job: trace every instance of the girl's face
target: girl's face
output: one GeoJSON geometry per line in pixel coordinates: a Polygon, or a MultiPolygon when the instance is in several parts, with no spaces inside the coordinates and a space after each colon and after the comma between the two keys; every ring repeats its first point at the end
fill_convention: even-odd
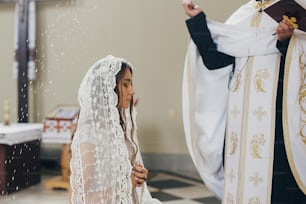
{"type": "Polygon", "coordinates": [[[135,93],[133,86],[132,77],[132,75],[130,69],[126,69],[124,73],[122,78],[119,80],[118,85],[118,108],[127,108],[129,107],[132,100],[133,100],[133,96],[135,93]]]}

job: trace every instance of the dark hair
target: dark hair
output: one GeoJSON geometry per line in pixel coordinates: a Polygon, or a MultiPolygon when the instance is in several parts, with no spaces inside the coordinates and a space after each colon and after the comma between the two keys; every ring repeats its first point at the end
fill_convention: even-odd
{"type": "MultiPolygon", "coordinates": [[[[130,113],[132,125],[131,134],[131,141],[127,138],[126,131],[126,126],[124,118],[124,111],[122,110],[118,107],[118,109],[120,120],[120,124],[123,130],[125,138],[126,141],[131,142],[131,144],[135,147],[134,150],[135,150],[134,153],[131,163],[132,163],[132,166],[135,161],[137,152],[138,151],[138,147],[134,140],[133,135],[135,128],[135,127],[132,115],[133,107],[133,96],[132,99],[130,103],[130,113]]],[[[121,68],[119,72],[117,73],[116,78],[116,86],[114,90],[118,97],[118,104],[119,102],[121,97],[121,93],[119,91],[119,86],[118,88],[119,82],[122,78],[126,70],[129,69],[132,75],[132,72],[133,74],[131,67],[126,63],[122,62],[121,68]]]]}

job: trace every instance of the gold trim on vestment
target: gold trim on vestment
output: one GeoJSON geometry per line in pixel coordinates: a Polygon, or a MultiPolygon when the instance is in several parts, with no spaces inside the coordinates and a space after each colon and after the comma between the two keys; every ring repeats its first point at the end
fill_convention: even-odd
{"type": "Polygon", "coordinates": [[[249,97],[250,99],[249,94],[251,93],[250,88],[251,90],[251,84],[249,80],[250,79],[252,78],[252,75],[254,59],[253,57],[249,57],[248,59],[247,66],[245,69],[246,74],[245,72],[244,85],[245,87],[243,97],[243,109],[241,125],[241,142],[240,159],[239,166],[238,175],[241,175],[238,186],[238,189],[236,197],[239,198],[239,203],[243,203],[244,194],[243,192],[245,188],[244,183],[245,185],[245,176],[246,175],[241,172],[245,172],[245,167],[247,147],[248,146],[247,142],[248,128],[249,120],[248,122],[249,116],[248,118],[249,110],[249,102],[250,104],[249,97]]]}
{"type": "MultiPolygon", "coordinates": [[[[271,130],[270,128],[271,134],[270,132],[271,137],[270,139],[272,140],[270,144],[271,144],[272,148],[270,148],[270,156],[271,154],[269,165],[270,163],[269,169],[270,174],[268,174],[268,178],[272,178],[273,176],[273,166],[274,160],[275,136],[275,132],[276,112],[276,102],[278,86],[279,75],[280,61],[280,55],[276,58],[275,67],[275,71],[274,80],[275,80],[273,84],[274,85],[273,90],[273,94],[272,99],[273,97],[271,108],[271,130]]],[[[267,182],[269,192],[267,194],[268,195],[266,202],[269,203],[271,202],[272,188],[272,179],[270,179],[268,183],[267,182]]]]}
{"type": "MultiPolygon", "coordinates": [[[[297,67],[291,67],[292,54],[293,54],[294,47],[296,43],[296,39],[294,35],[291,38],[287,51],[286,59],[285,64],[284,80],[283,103],[283,125],[284,139],[285,147],[289,164],[290,168],[295,179],[299,187],[303,192],[306,196],[306,187],[299,176],[293,160],[292,147],[291,149],[290,140],[290,136],[288,124],[289,124],[288,111],[287,113],[288,109],[287,98],[289,85],[288,84],[289,73],[290,69],[293,69],[297,67]]],[[[293,134],[292,137],[294,136],[293,134]]]]}
{"type": "MultiPolygon", "coordinates": [[[[228,172],[227,170],[228,166],[226,165],[228,161],[227,160],[227,154],[228,150],[230,147],[229,142],[230,144],[230,140],[226,138],[228,138],[230,133],[228,132],[229,128],[228,129],[228,124],[230,112],[229,103],[230,91],[232,90],[229,90],[228,98],[227,103],[226,122],[227,120],[226,124],[225,141],[224,140],[225,145],[224,150],[224,186],[222,200],[222,204],[230,204],[234,203],[234,197],[233,195],[229,193],[225,194],[226,193],[226,189],[225,188],[227,185],[228,179],[226,179],[227,177],[226,173],[228,172]]],[[[231,176],[229,176],[231,179],[231,183],[232,181],[232,180],[235,176],[232,169],[231,174],[231,176]]],[[[236,89],[235,92],[237,91],[236,89]]]]}
{"type": "MultiPolygon", "coordinates": [[[[236,195],[237,201],[239,198],[239,203],[243,203],[244,194],[244,190],[245,186],[244,187],[245,179],[246,179],[243,173],[241,172],[245,172],[246,149],[247,145],[247,137],[243,137],[247,135],[248,129],[248,124],[249,102],[249,95],[246,94],[250,93],[250,90],[251,84],[248,80],[252,78],[252,67],[254,58],[250,56],[247,60],[247,66],[244,71],[246,72],[245,74],[244,83],[245,89],[244,87],[243,102],[242,107],[243,109],[241,125],[241,132],[240,139],[241,137],[240,146],[240,160],[238,170],[238,175],[242,175],[239,180],[238,185],[237,183],[238,190],[236,195]]],[[[253,17],[250,24],[251,27],[259,27],[262,17],[263,13],[261,12],[256,12],[253,17]]]]}

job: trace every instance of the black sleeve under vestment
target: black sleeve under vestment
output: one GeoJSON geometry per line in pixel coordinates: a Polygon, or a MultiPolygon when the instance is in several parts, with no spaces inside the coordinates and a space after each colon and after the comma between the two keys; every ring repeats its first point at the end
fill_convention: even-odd
{"type": "Polygon", "coordinates": [[[205,14],[202,11],[201,13],[194,17],[187,20],[186,22],[188,29],[189,32],[192,39],[196,45],[202,58],[203,62],[208,69],[212,70],[222,68],[228,65],[233,64],[234,64],[235,58],[224,53],[217,51],[217,46],[214,42],[211,36],[211,34],[208,27],[207,28],[207,23],[205,14]]]}

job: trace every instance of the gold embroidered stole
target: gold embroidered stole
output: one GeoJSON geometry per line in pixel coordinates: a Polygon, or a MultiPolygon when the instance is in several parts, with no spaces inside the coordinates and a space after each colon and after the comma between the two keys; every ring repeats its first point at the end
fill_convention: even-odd
{"type": "MultiPolygon", "coordinates": [[[[225,156],[225,186],[223,194],[223,203],[230,204],[242,204],[251,203],[266,204],[270,203],[271,194],[273,162],[276,100],[279,70],[280,54],[259,56],[237,59],[235,73],[230,86],[227,117],[227,126],[225,156]]],[[[262,15],[258,12],[251,22],[251,26],[259,26],[262,15]]]]}
{"type": "Polygon", "coordinates": [[[306,121],[306,56],[305,35],[303,39],[297,39],[294,34],[291,39],[290,43],[288,47],[286,61],[285,65],[284,84],[283,111],[283,117],[284,139],[289,164],[293,175],[299,187],[304,193],[306,195],[306,121]]]}

